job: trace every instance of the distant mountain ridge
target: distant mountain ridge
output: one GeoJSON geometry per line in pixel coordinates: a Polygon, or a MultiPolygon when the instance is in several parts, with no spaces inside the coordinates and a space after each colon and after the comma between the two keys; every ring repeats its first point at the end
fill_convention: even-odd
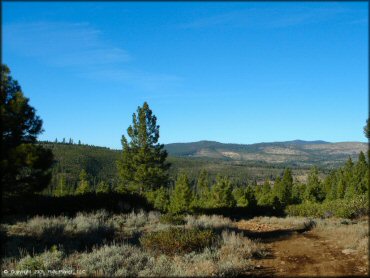
{"type": "Polygon", "coordinates": [[[274,142],[266,142],[251,144],[244,144],[222,143],[214,141],[202,141],[187,143],[178,143],[166,144],[165,148],[171,156],[188,157],[196,157],[213,158],[240,161],[262,161],[270,163],[290,163],[304,165],[319,163],[320,164],[336,164],[344,161],[350,157],[356,159],[360,152],[366,152],[368,147],[367,143],[359,142],[345,142],[333,143],[321,140],[307,141],[297,139],[292,141],[274,142]]]}

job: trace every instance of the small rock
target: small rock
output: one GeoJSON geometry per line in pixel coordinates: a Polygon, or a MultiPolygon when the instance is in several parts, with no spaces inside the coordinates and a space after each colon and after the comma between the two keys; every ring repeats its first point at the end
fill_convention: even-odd
{"type": "Polygon", "coordinates": [[[351,254],[355,252],[355,250],[351,249],[345,249],[341,251],[343,252],[342,253],[346,255],[347,255],[351,254]]]}
{"type": "Polygon", "coordinates": [[[281,265],[282,263],[284,266],[285,262],[286,261],[281,261],[281,265]]]}
{"type": "Polygon", "coordinates": [[[256,265],[256,268],[261,268],[261,265],[256,265]]]}

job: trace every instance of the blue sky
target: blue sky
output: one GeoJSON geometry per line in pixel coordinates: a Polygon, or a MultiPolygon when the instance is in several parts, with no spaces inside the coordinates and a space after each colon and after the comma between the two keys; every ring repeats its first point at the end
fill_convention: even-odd
{"type": "Polygon", "coordinates": [[[13,77],[19,81],[25,94],[44,122],[44,132],[39,138],[43,140],[70,138],[90,144],[119,148],[121,136],[131,123],[131,115],[146,100],[159,120],[162,143],[187,142],[202,140],[214,140],[227,143],[251,143],[292,140],[365,141],[362,129],[368,114],[368,2],[328,2],[233,2],[140,3],[124,2],[33,2],[3,2],[3,60],[11,69],[13,77]]]}

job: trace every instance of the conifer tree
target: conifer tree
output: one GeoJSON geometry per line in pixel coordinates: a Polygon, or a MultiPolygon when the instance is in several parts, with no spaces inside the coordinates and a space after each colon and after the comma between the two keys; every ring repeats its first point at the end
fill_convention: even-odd
{"type": "Polygon", "coordinates": [[[159,135],[159,125],[157,125],[157,119],[150,109],[148,104],[144,102],[143,106],[137,108],[137,113],[133,114],[132,123],[126,131],[131,140],[129,142],[123,134],[122,141],[123,150],[121,158],[117,163],[120,180],[119,192],[127,189],[143,193],[147,191],[156,189],[162,186],[167,186],[168,180],[168,171],[170,164],[166,163],[167,153],[164,149],[164,145],[158,143],[159,135]]]}
{"type": "Polygon", "coordinates": [[[231,180],[227,177],[219,175],[217,175],[215,183],[212,187],[211,192],[211,197],[210,204],[211,202],[211,207],[216,208],[229,208],[234,207],[236,203],[232,195],[233,187],[231,180]]]}
{"type": "Polygon", "coordinates": [[[36,143],[38,135],[42,133],[42,120],[36,115],[36,111],[29,103],[29,99],[25,97],[18,82],[11,77],[9,68],[5,65],[1,65],[1,72],[0,109],[0,131],[1,135],[0,142],[0,173],[2,193],[3,197],[28,194],[41,191],[49,184],[51,177],[51,168],[53,161],[53,155],[50,149],[46,149],[36,143]]]}
{"type": "Polygon", "coordinates": [[[236,186],[233,191],[232,193],[234,198],[236,202],[236,206],[239,207],[247,207],[248,205],[248,201],[245,189],[241,186],[236,186]]]}
{"type": "Polygon", "coordinates": [[[263,206],[271,205],[272,203],[272,195],[270,182],[268,178],[267,178],[261,188],[260,192],[257,196],[257,201],[258,205],[263,206]]]}
{"type": "Polygon", "coordinates": [[[364,133],[366,138],[370,139],[370,122],[368,118],[366,121],[366,125],[364,127],[364,133]]]}
{"type": "Polygon", "coordinates": [[[61,174],[59,175],[58,184],[54,191],[54,196],[60,197],[68,195],[68,187],[67,189],[66,183],[65,174],[61,174]]]}
{"type": "Polygon", "coordinates": [[[360,195],[361,194],[368,192],[369,184],[369,166],[366,160],[366,158],[363,152],[360,152],[357,164],[356,165],[354,171],[354,183],[357,184],[357,191],[360,195]]]}
{"type": "Polygon", "coordinates": [[[84,194],[91,192],[90,186],[88,181],[87,178],[87,174],[85,170],[82,170],[80,173],[79,179],[80,179],[78,186],[77,186],[75,194],[77,195],[84,194]]]}
{"type": "Polygon", "coordinates": [[[312,167],[308,176],[308,179],[304,199],[309,201],[316,202],[322,202],[325,198],[324,192],[322,188],[321,183],[318,176],[318,170],[316,167],[312,167]]]}
{"type": "Polygon", "coordinates": [[[275,194],[278,198],[281,204],[285,206],[290,204],[292,197],[292,192],[293,182],[292,173],[290,169],[286,168],[283,175],[282,179],[279,178],[275,184],[274,188],[275,194]]]}
{"type": "Polygon", "coordinates": [[[256,197],[255,195],[255,191],[253,187],[249,185],[248,184],[245,190],[245,198],[247,202],[247,206],[248,208],[252,208],[256,207],[257,203],[256,197]]]}
{"type": "Polygon", "coordinates": [[[171,212],[176,213],[184,212],[188,211],[193,198],[192,193],[187,175],[183,173],[180,173],[176,181],[174,189],[171,195],[170,210],[171,212]]]}
{"type": "Polygon", "coordinates": [[[109,184],[103,181],[100,181],[98,184],[96,189],[96,193],[109,193],[110,191],[110,189],[109,184]]]}
{"type": "Polygon", "coordinates": [[[155,195],[154,204],[154,208],[158,209],[162,211],[167,211],[169,206],[170,200],[168,192],[165,187],[164,188],[163,186],[156,190],[155,191],[155,195]]]}
{"type": "Polygon", "coordinates": [[[208,174],[206,170],[202,170],[199,175],[197,182],[197,190],[196,195],[197,199],[196,206],[201,207],[208,207],[209,203],[210,193],[209,182],[209,178],[208,174]]]}

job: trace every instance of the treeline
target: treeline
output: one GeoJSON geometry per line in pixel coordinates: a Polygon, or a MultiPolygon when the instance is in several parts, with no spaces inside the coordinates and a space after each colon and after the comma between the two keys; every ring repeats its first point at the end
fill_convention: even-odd
{"type": "MultiPolygon", "coordinates": [[[[50,182],[43,192],[46,195],[74,194],[75,191],[80,181],[79,177],[83,169],[87,174],[87,179],[93,192],[101,182],[108,184],[112,190],[118,186],[119,179],[116,162],[119,158],[122,151],[113,150],[105,147],[101,147],[83,144],[67,144],[42,141],[37,143],[47,149],[51,150],[54,156],[54,162],[51,171],[52,173],[50,182]]],[[[257,180],[259,184],[266,177],[273,180],[275,176],[284,170],[284,165],[272,165],[265,162],[245,162],[223,161],[215,159],[174,157],[168,156],[167,161],[172,164],[169,173],[169,185],[174,184],[179,173],[184,173],[188,176],[189,180],[193,183],[198,179],[199,169],[206,169],[210,180],[215,180],[217,175],[226,175],[232,179],[233,183],[239,185],[253,184],[257,180]]],[[[291,168],[295,175],[300,176],[304,175],[310,170],[296,167],[291,168]]],[[[319,168],[320,174],[327,173],[325,169],[319,168]]]]}
{"type": "MultiPolygon", "coordinates": [[[[198,179],[195,183],[190,182],[186,175],[180,173],[173,188],[167,190],[163,187],[155,191],[151,191],[146,194],[149,200],[153,203],[155,208],[174,213],[189,212],[201,209],[230,208],[247,208],[253,214],[254,210],[258,211],[262,208],[268,208],[276,212],[282,212],[287,206],[302,204],[320,204],[338,200],[344,200],[349,202],[359,197],[368,199],[369,167],[364,154],[361,151],[358,161],[354,164],[350,157],[345,165],[333,171],[323,179],[319,178],[317,167],[313,167],[310,172],[306,183],[300,183],[293,180],[292,171],[287,167],[283,173],[271,181],[267,179],[263,185],[251,184],[242,186],[234,184],[232,180],[225,176],[218,176],[215,181],[211,182],[208,177],[206,171],[201,172],[198,179]]],[[[328,211],[327,213],[335,214],[335,212],[328,211]]],[[[362,210],[365,204],[362,204],[362,210]]]]}
{"type": "MultiPolygon", "coordinates": [[[[146,189],[141,192],[155,208],[164,212],[175,213],[193,212],[216,209],[229,209],[240,208],[251,214],[262,212],[269,212],[273,214],[283,213],[284,209],[290,214],[295,215],[314,216],[336,215],[339,208],[334,208],[330,212],[330,205],[334,206],[339,199],[348,204],[357,198],[367,201],[369,178],[369,165],[362,151],[356,163],[349,158],[343,167],[331,171],[325,178],[320,179],[316,166],[311,169],[306,183],[301,183],[293,179],[292,169],[287,168],[279,175],[271,179],[267,179],[261,186],[255,182],[247,183],[239,183],[224,175],[219,175],[213,180],[207,171],[201,170],[196,180],[191,179],[184,173],[179,173],[174,183],[169,186],[162,186],[154,190],[146,189]],[[322,210],[317,206],[322,204],[322,210]]],[[[91,193],[109,193],[116,192],[123,193],[136,192],[136,188],[114,186],[110,183],[102,180],[94,184],[89,181],[86,171],[82,170],[75,185],[68,187],[66,181],[62,178],[54,189],[51,195],[56,196],[79,195],[91,193]]],[[[354,207],[353,206],[346,211],[342,212],[338,216],[352,216],[354,207]]],[[[365,209],[365,203],[360,204],[356,203],[358,209],[365,209]]],[[[344,205],[339,207],[344,210],[344,205]]]]}

